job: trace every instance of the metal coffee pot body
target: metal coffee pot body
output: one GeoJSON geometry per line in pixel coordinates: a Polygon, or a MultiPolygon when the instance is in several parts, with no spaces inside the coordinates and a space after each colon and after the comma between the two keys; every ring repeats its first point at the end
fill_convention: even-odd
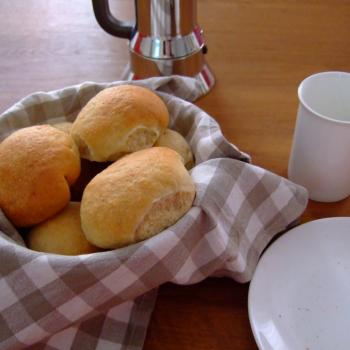
{"type": "Polygon", "coordinates": [[[205,60],[204,56],[207,51],[203,36],[203,32],[197,23],[197,0],[135,0],[136,21],[134,25],[117,19],[111,13],[108,0],[92,0],[96,18],[101,27],[110,34],[119,37],[129,39],[130,63],[124,78],[130,80],[158,76],[180,75],[192,77],[198,80],[204,93],[208,92],[214,85],[215,79],[205,60]]]}

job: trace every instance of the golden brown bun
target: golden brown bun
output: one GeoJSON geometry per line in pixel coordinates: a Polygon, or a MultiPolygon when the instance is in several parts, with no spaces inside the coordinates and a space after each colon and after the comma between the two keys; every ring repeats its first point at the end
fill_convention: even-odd
{"type": "Polygon", "coordinates": [[[109,161],[113,161],[126,154],[152,146],[167,126],[169,120],[169,116],[167,108],[162,100],[154,93],[146,88],[128,85],[119,86],[108,88],[99,93],[87,103],[87,105],[83,108],[74,122],[71,131],[72,135],[79,149],[82,158],[100,162],[109,161]]]}
{"type": "Polygon", "coordinates": [[[102,248],[111,248],[120,247],[140,241],[158,233],[167,227],[173,224],[191,208],[195,195],[195,189],[194,184],[178,153],[168,148],[154,147],[133,153],[122,158],[97,175],[87,186],[84,191],[81,206],[81,213],[82,227],[87,239],[93,244],[102,248]]]}
{"type": "Polygon", "coordinates": [[[0,207],[15,226],[20,227],[30,226],[43,221],[60,211],[70,201],[70,193],[69,186],[78,178],[80,171],[80,160],[77,148],[72,138],[63,132],[48,125],[26,127],[13,133],[0,144],[0,207]]]}
{"type": "Polygon", "coordinates": [[[88,242],[81,228],[80,219],[80,203],[76,202],[70,202],[63,210],[53,217],[38,225],[31,229],[27,237],[27,243],[29,248],[36,251],[59,254],[66,255],[75,255],[92,253],[100,250],[88,242]]]}
{"type": "Polygon", "coordinates": [[[186,168],[189,169],[193,168],[194,162],[193,155],[190,146],[182,135],[174,130],[166,129],[156,142],[154,146],[166,147],[170,148],[174,150],[179,153],[182,157],[186,168]]]}
{"type": "Polygon", "coordinates": [[[73,123],[69,122],[59,122],[61,123],[52,124],[52,126],[68,134],[70,134],[70,133],[73,123]]]}

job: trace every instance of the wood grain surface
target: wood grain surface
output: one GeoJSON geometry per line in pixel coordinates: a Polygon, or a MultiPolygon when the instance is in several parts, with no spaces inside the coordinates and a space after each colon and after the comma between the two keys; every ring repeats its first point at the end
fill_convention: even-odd
{"type": "MultiPolygon", "coordinates": [[[[227,138],[252,156],[253,163],[286,177],[287,167],[298,101],[296,93],[298,85],[303,78],[315,72],[331,70],[350,71],[350,2],[346,0],[234,0],[198,0],[199,23],[204,29],[209,52],[207,58],[216,76],[217,82],[213,91],[196,103],[215,118],[220,124],[227,138]]],[[[112,81],[120,78],[128,59],[127,41],[112,37],[101,30],[94,19],[90,0],[0,0],[0,110],[3,111],[24,96],[38,90],[48,91],[84,81],[112,81]]],[[[242,285],[227,279],[209,279],[192,287],[168,284],[161,287],[144,348],[148,350],[197,349],[201,350],[218,349],[257,349],[249,325],[247,306],[248,284],[242,285]]],[[[324,217],[350,215],[350,198],[337,203],[325,204],[311,202],[301,220],[307,221],[324,217]]],[[[133,19],[133,0],[110,1],[114,11],[121,19],[133,19]]]]}

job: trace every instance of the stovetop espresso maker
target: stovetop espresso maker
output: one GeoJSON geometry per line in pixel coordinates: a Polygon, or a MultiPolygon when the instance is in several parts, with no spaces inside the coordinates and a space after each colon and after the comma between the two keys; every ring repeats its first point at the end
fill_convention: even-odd
{"type": "Polygon", "coordinates": [[[208,92],[214,85],[215,79],[205,60],[204,56],[207,51],[203,36],[203,32],[197,23],[197,0],[135,0],[136,21],[134,25],[119,20],[111,14],[108,0],[92,0],[95,15],[98,22],[103,29],[110,34],[119,37],[129,39],[130,63],[124,78],[128,80],[139,79],[156,76],[180,75],[194,77],[199,81],[204,93],[208,92]]]}

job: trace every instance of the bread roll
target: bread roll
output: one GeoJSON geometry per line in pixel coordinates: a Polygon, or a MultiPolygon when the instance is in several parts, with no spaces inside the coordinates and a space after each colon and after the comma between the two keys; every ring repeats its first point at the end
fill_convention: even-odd
{"type": "Polygon", "coordinates": [[[105,89],[89,101],[79,114],[73,124],[71,131],[73,137],[80,150],[81,157],[89,160],[102,162],[107,161],[113,161],[128,153],[129,153],[152,146],[167,126],[169,120],[169,116],[167,108],[162,100],[154,93],[146,88],[128,85],[122,85],[105,89]]]}
{"type": "Polygon", "coordinates": [[[48,125],[26,127],[13,133],[0,144],[0,207],[16,227],[24,227],[34,225],[45,220],[60,211],[70,201],[70,193],[69,186],[78,178],[80,171],[80,160],[77,148],[72,138],[63,132],[48,125]]]}
{"type": "Polygon", "coordinates": [[[170,148],[174,150],[179,153],[182,157],[186,168],[189,169],[193,167],[194,163],[193,155],[190,147],[185,138],[179,133],[175,131],[170,129],[166,129],[156,142],[154,146],[166,147],[170,148]]]}
{"type": "Polygon", "coordinates": [[[69,122],[59,122],[61,123],[52,124],[52,126],[68,134],[70,134],[70,133],[72,126],[73,123],[69,122]]]}
{"type": "Polygon", "coordinates": [[[95,177],[87,186],[84,191],[81,206],[81,213],[82,227],[87,239],[93,244],[102,248],[116,248],[140,241],[156,234],[173,224],[191,208],[195,195],[195,189],[194,184],[179,155],[171,149],[160,147],[154,147],[127,155],[111,165],[95,177]]]}
{"type": "Polygon", "coordinates": [[[59,254],[66,255],[75,255],[91,253],[99,251],[99,249],[88,242],[85,237],[82,231],[80,221],[80,203],[76,202],[70,202],[63,210],[53,217],[36,226],[31,229],[27,237],[27,243],[29,248],[36,251],[59,254]]]}

